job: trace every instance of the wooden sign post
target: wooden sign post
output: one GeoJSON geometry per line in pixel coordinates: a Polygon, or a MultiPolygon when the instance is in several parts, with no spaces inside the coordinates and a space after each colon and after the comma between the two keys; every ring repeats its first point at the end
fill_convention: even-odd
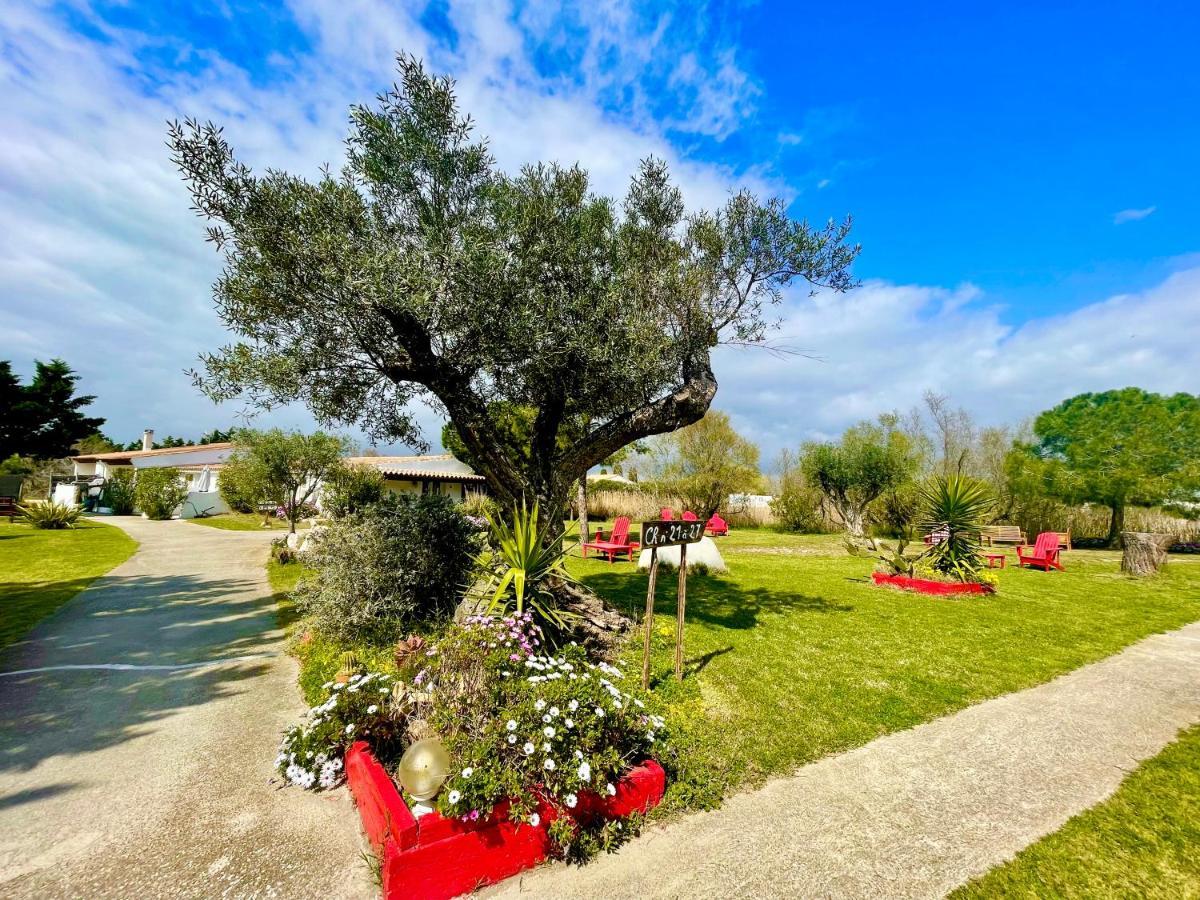
{"type": "Polygon", "coordinates": [[[704,523],[699,521],[686,521],[669,520],[643,523],[641,527],[641,545],[651,549],[651,559],[644,625],[645,629],[642,680],[643,689],[649,689],[651,639],[653,631],[654,601],[658,563],[658,548],[666,546],[680,546],[680,562],[678,576],[676,636],[674,669],[677,680],[682,679],[684,637],[683,632],[686,607],[687,544],[699,542],[704,534],[704,523]]]}

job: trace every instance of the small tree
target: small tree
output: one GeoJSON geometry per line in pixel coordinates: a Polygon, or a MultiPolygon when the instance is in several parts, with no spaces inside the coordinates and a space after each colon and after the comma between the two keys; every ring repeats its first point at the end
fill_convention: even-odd
{"type": "Polygon", "coordinates": [[[182,480],[180,469],[171,467],[141,469],[137,472],[134,493],[137,508],[151,519],[161,520],[170,519],[187,498],[188,491],[182,480]]]}
{"type": "Polygon", "coordinates": [[[325,480],[321,501],[322,511],[334,517],[342,517],[356,513],[380,502],[387,492],[383,475],[375,466],[340,463],[331,469],[325,480]]]}
{"type": "Polygon", "coordinates": [[[1130,504],[1157,504],[1200,485],[1200,397],[1182,393],[1166,396],[1132,388],[1077,395],[1038,416],[1034,424],[1035,440],[1019,448],[1018,457],[1010,461],[1010,471],[1026,482],[1039,482],[1047,493],[1069,502],[1084,501],[1105,504],[1111,511],[1108,542],[1115,546],[1124,527],[1125,507],[1130,504]]]}
{"type": "Polygon", "coordinates": [[[731,493],[746,492],[757,489],[761,483],[758,447],[735,432],[726,413],[710,410],[701,420],[663,438],[664,456],[660,474],[668,490],[678,495],[685,506],[705,519],[715,513],[731,493]]]}
{"type": "MultiPolygon", "coordinates": [[[[232,510],[245,513],[258,512],[263,505],[276,502],[267,474],[260,458],[248,452],[235,451],[225,463],[219,473],[219,493],[232,510]]],[[[264,513],[264,525],[268,523],[269,511],[264,513]]]]}
{"type": "Polygon", "coordinates": [[[344,438],[319,432],[308,435],[298,432],[285,432],[278,428],[265,431],[241,430],[234,436],[237,447],[231,460],[248,459],[245,465],[249,471],[257,471],[267,497],[283,509],[288,520],[290,533],[295,534],[297,522],[305,505],[309,503],[327,476],[339,465],[341,456],[348,449],[348,443],[344,438]]]}
{"type": "Polygon", "coordinates": [[[886,491],[897,488],[913,476],[916,466],[910,441],[901,430],[863,422],[847,430],[839,443],[809,443],[803,446],[801,468],[807,482],[817,487],[837,513],[849,534],[856,537],[864,536],[867,507],[886,491]]]}

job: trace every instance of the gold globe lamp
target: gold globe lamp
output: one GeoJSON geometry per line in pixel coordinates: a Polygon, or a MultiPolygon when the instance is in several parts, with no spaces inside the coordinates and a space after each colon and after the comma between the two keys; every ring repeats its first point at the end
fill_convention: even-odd
{"type": "Polygon", "coordinates": [[[398,766],[397,777],[405,791],[414,798],[421,801],[429,800],[436,795],[449,774],[450,761],[449,754],[438,737],[430,737],[415,742],[405,751],[398,766]]]}

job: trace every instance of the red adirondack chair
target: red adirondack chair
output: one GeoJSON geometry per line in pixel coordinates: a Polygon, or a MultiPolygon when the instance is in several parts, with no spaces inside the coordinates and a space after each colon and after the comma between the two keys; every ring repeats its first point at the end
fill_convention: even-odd
{"type": "Polygon", "coordinates": [[[681,517],[682,521],[698,521],[698,518],[696,514],[690,511],[684,511],[681,517]]]}
{"type": "Polygon", "coordinates": [[[1016,545],[1019,567],[1026,566],[1036,567],[1048,572],[1052,568],[1064,570],[1059,558],[1059,536],[1057,532],[1045,532],[1038,535],[1031,553],[1026,553],[1026,547],[1022,545],[1016,545]]]}
{"type": "Polygon", "coordinates": [[[628,517],[623,516],[616,519],[611,533],[606,539],[602,531],[597,532],[594,540],[580,543],[582,556],[586,558],[588,550],[593,550],[602,556],[607,557],[610,563],[614,562],[618,555],[625,554],[632,563],[633,551],[640,549],[640,543],[629,541],[629,533],[630,521],[628,517]]]}
{"type": "Polygon", "coordinates": [[[706,523],[706,529],[708,533],[714,536],[723,535],[727,535],[729,531],[729,527],[726,521],[715,512],[706,523]]]}
{"type": "Polygon", "coordinates": [[[673,520],[674,516],[673,508],[660,508],[660,520],[667,521],[673,520]]]}

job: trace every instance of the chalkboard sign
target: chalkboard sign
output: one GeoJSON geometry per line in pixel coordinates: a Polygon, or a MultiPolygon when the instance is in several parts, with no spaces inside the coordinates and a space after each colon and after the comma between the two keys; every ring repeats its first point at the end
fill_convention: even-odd
{"type": "Polygon", "coordinates": [[[668,520],[641,523],[641,543],[643,547],[652,548],[693,543],[699,542],[704,535],[705,522],[701,521],[668,520]]]}

